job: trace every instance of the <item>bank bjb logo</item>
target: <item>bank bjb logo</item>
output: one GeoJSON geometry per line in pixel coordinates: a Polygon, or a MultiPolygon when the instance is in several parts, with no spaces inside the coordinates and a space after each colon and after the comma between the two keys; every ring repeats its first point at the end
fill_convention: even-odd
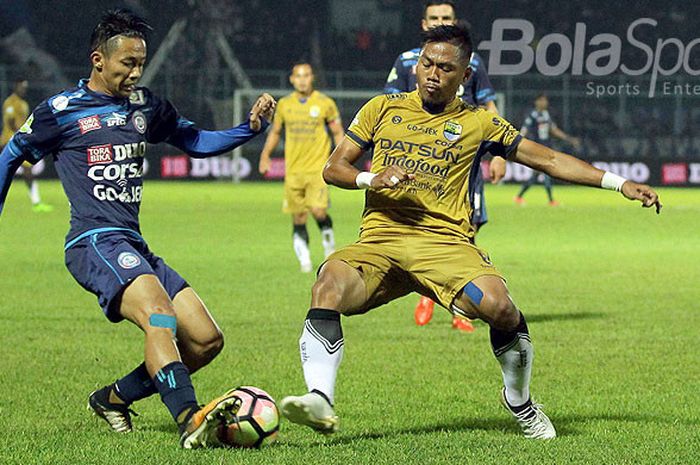
{"type": "Polygon", "coordinates": [[[122,252],[118,257],[118,262],[121,267],[125,269],[132,269],[140,265],[141,261],[138,256],[130,252],[122,252]]]}
{"type": "Polygon", "coordinates": [[[444,136],[448,141],[453,142],[457,140],[461,136],[462,132],[462,126],[454,121],[447,121],[444,126],[443,133],[444,136]]]}

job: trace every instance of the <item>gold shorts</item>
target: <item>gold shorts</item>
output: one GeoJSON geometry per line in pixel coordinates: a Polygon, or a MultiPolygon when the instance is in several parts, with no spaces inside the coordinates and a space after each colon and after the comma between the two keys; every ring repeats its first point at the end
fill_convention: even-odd
{"type": "Polygon", "coordinates": [[[327,260],[340,260],[358,270],[366,286],[366,303],[362,308],[353,310],[349,313],[362,313],[387,303],[412,292],[416,292],[432,299],[448,309],[456,296],[469,282],[478,277],[486,275],[502,276],[491,263],[488,255],[465,238],[418,231],[405,234],[366,234],[357,242],[341,249],[329,256],[327,260]]]}
{"type": "Polygon", "coordinates": [[[329,199],[328,186],[324,181],[320,172],[311,174],[306,173],[292,174],[286,176],[284,183],[284,191],[283,212],[292,214],[305,212],[312,208],[327,209],[329,205],[329,199]]]}

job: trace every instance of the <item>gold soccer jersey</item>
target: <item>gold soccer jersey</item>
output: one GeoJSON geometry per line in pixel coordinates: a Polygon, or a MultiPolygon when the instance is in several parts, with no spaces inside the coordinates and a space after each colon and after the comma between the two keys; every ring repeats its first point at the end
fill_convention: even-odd
{"type": "Polygon", "coordinates": [[[372,173],[379,173],[391,165],[397,165],[414,174],[415,179],[402,183],[393,190],[367,191],[364,215],[361,228],[363,235],[367,232],[400,232],[407,228],[474,239],[475,229],[470,222],[474,197],[474,180],[478,174],[481,158],[487,153],[509,157],[513,155],[521,138],[519,132],[507,121],[493,113],[455,99],[441,113],[432,114],[424,109],[417,91],[407,93],[383,95],[373,98],[360,110],[348,129],[347,136],[362,149],[374,148],[371,169],[372,173]]]}
{"type": "Polygon", "coordinates": [[[314,173],[320,173],[329,157],[331,145],[330,137],[326,129],[327,124],[339,118],[339,114],[335,102],[330,98],[316,90],[306,99],[296,92],[280,99],[273,124],[279,127],[285,125],[285,174],[314,173]]]}
{"type": "Polygon", "coordinates": [[[2,109],[3,119],[3,123],[2,134],[0,138],[0,146],[6,145],[14,134],[13,126],[19,128],[24,123],[28,116],[29,110],[27,102],[15,94],[12,94],[4,101],[2,109]]]}

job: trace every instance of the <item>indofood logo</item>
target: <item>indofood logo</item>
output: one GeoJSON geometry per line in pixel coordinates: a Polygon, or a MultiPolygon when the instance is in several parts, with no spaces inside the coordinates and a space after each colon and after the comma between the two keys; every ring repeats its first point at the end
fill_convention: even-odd
{"type": "MultiPolygon", "coordinates": [[[[640,35],[649,36],[649,28],[655,28],[659,22],[651,18],[640,18],[629,24],[625,36],[626,44],[618,35],[609,33],[596,34],[587,40],[587,28],[585,23],[576,23],[573,41],[564,34],[552,33],[542,36],[534,48],[530,45],[535,37],[535,27],[531,22],[521,19],[498,19],[492,24],[491,39],[480,43],[478,48],[489,51],[488,74],[499,75],[519,75],[530,71],[534,65],[538,72],[546,76],[559,76],[570,70],[572,75],[589,74],[593,76],[607,76],[617,72],[630,76],[650,75],[648,97],[653,98],[656,92],[659,76],[669,76],[682,71],[691,76],[700,76],[700,68],[692,68],[691,62],[697,64],[700,53],[700,38],[695,38],[686,44],[678,38],[658,38],[655,43],[646,43],[639,39],[640,35]],[[642,52],[646,58],[643,65],[635,69],[622,62],[623,46],[631,46],[642,52]],[[557,62],[553,63],[548,62],[548,50],[554,45],[559,51],[557,62]],[[512,58],[516,53],[519,57],[517,62],[504,63],[505,52],[512,58]],[[511,36],[519,32],[520,39],[506,40],[506,35],[511,36]],[[690,59],[695,47],[695,60],[690,59]],[[595,50],[586,50],[590,46],[595,50]]],[[[673,86],[671,82],[665,81],[660,84],[663,94],[700,95],[700,85],[673,86]]],[[[627,89],[619,89],[617,93],[640,95],[639,86],[627,84],[627,89]]],[[[586,85],[588,95],[602,91],[592,81],[586,85]]]]}

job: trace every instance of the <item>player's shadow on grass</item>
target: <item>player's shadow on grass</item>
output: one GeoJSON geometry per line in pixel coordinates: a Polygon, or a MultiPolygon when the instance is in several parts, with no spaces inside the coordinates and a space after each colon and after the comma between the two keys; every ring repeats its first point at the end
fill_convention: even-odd
{"type": "Polygon", "coordinates": [[[528,323],[552,322],[572,320],[570,321],[583,320],[602,319],[607,317],[606,313],[598,312],[573,312],[571,313],[559,313],[545,314],[547,313],[534,314],[530,313],[526,314],[526,319],[528,323]]]}
{"type": "MultiPolygon", "coordinates": [[[[450,422],[414,427],[391,430],[344,435],[341,431],[337,436],[331,436],[324,440],[315,441],[312,445],[343,445],[366,440],[377,440],[393,438],[404,435],[420,435],[447,432],[490,431],[517,436],[521,435],[519,427],[509,417],[493,417],[489,418],[471,418],[455,419],[450,422]]],[[[581,428],[590,422],[649,423],[685,424],[694,427],[699,426],[699,422],[648,415],[628,414],[595,414],[593,415],[578,415],[550,416],[559,437],[568,437],[586,434],[581,428]]],[[[286,443],[285,446],[303,446],[300,444],[286,443]]]]}

